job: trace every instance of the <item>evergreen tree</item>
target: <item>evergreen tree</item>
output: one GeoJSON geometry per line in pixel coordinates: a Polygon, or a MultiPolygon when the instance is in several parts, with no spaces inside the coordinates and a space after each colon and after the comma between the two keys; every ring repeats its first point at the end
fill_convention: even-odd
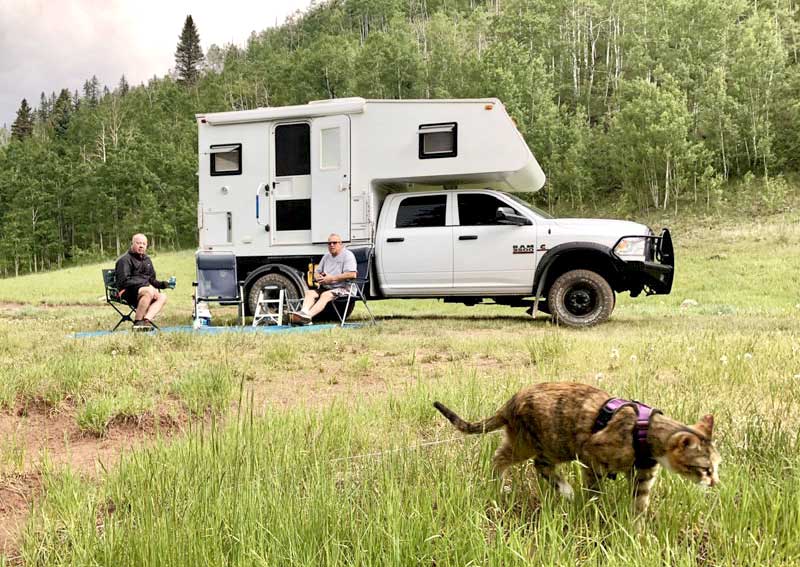
{"type": "Polygon", "coordinates": [[[124,97],[129,92],[130,88],[129,84],[124,74],[123,74],[120,79],[118,87],[118,91],[119,95],[124,97]]]}
{"type": "Polygon", "coordinates": [[[56,136],[61,137],[65,136],[73,110],[71,96],[68,89],[62,89],[57,99],[54,107],[52,111],[52,121],[56,136]]]}
{"type": "Polygon", "coordinates": [[[204,58],[200,43],[199,34],[190,14],[186,18],[175,53],[176,70],[179,82],[190,85],[195,83],[199,75],[200,67],[204,58]]]}
{"type": "Polygon", "coordinates": [[[99,80],[94,74],[90,80],[86,80],[83,86],[84,96],[84,101],[92,108],[96,107],[99,101],[100,95],[100,85],[99,80]]]}
{"type": "Polygon", "coordinates": [[[52,107],[46,96],[44,92],[41,92],[40,99],[40,103],[39,107],[37,111],[37,119],[40,124],[46,124],[52,110],[52,107]]]}
{"type": "Polygon", "coordinates": [[[30,136],[33,130],[33,118],[32,111],[26,100],[23,97],[20,107],[17,112],[17,116],[11,128],[12,138],[20,141],[30,136]]]}

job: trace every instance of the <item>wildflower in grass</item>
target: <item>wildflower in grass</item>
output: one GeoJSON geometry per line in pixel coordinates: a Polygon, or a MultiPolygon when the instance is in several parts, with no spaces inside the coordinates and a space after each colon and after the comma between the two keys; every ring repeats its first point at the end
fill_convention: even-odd
{"type": "Polygon", "coordinates": [[[112,356],[116,356],[118,354],[116,350],[112,350],[111,353],[112,356]]]}
{"type": "Polygon", "coordinates": [[[722,355],[720,359],[721,364],[723,365],[727,365],[728,363],[728,358],[726,355],[722,355]]]}
{"type": "Polygon", "coordinates": [[[634,364],[636,364],[638,360],[638,359],[637,355],[634,354],[630,356],[630,362],[634,364]]]}
{"type": "Polygon", "coordinates": [[[600,372],[595,375],[595,380],[598,382],[602,381],[604,378],[604,374],[601,372],[600,372]]]}
{"type": "Polygon", "coordinates": [[[744,359],[745,361],[749,361],[752,360],[753,356],[751,353],[745,353],[744,355],[744,359]]]}
{"type": "Polygon", "coordinates": [[[610,353],[610,357],[613,363],[618,361],[620,356],[618,348],[612,348],[610,353]]]}

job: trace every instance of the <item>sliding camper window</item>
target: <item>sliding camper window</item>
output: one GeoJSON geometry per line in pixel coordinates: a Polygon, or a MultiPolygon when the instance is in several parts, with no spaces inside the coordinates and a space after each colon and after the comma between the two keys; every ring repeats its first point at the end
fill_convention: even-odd
{"type": "Polygon", "coordinates": [[[210,173],[212,176],[235,175],[240,175],[242,172],[242,144],[224,144],[210,146],[210,173]]]}
{"type": "Polygon", "coordinates": [[[419,159],[429,159],[453,157],[457,156],[457,123],[451,122],[452,123],[429,124],[420,125],[418,130],[419,144],[419,159]]]}
{"type": "Polygon", "coordinates": [[[276,177],[310,175],[310,125],[305,123],[279,125],[275,129],[275,173],[276,177]]]}
{"type": "Polygon", "coordinates": [[[445,226],[446,214],[446,207],[447,195],[431,195],[429,196],[409,197],[402,200],[399,206],[396,222],[396,228],[431,227],[445,226]]]}

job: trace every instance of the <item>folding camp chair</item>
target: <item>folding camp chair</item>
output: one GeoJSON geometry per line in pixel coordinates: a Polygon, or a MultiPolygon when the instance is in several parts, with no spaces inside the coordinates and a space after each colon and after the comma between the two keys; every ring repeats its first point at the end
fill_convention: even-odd
{"type": "Polygon", "coordinates": [[[120,315],[120,319],[111,331],[114,332],[124,321],[134,322],[131,316],[136,310],[120,297],[116,281],[116,273],[115,269],[103,269],[102,272],[104,284],[106,302],[120,315]],[[124,306],[122,310],[116,305],[124,306]]]}
{"type": "Polygon", "coordinates": [[[224,305],[237,305],[239,317],[243,326],[245,322],[245,315],[243,282],[239,281],[237,276],[236,257],[232,252],[198,252],[196,256],[197,280],[193,284],[196,288],[194,295],[194,309],[193,313],[196,317],[198,302],[215,302],[224,305]]]}
{"type": "Polygon", "coordinates": [[[373,246],[366,246],[368,247],[348,248],[354,254],[357,264],[357,276],[354,280],[349,280],[349,295],[338,297],[331,302],[334,311],[340,322],[340,326],[345,326],[347,317],[349,316],[355,303],[361,301],[366,309],[370,320],[370,324],[375,324],[375,320],[367,302],[367,296],[369,292],[369,283],[373,250],[373,246]]]}

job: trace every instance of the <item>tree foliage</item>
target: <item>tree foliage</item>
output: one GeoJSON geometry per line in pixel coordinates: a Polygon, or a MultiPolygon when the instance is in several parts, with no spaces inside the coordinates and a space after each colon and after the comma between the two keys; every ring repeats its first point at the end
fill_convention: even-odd
{"type": "Polygon", "coordinates": [[[253,34],[245,46],[210,46],[204,67],[199,34],[190,15],[186,18],[176,51],[176,74],[133,86],[123,76],[111,90],[92,75],[77,92],[42,93],[37,109],[23,101],[5,145],[0,130],[0,274],[15,274],[119,253],[132,233],[144,230],[157,247],[191,247],[196,244],[197,152],[195,113],[237,110],[302,103],[315,99],[355,96],[382,98],[500,97],[547,174],[548,182],[538,198],[549,204],[580,208],[599,200],[637,209],[707,207],[724,198],[728,184],[761,175],[767,188],[786,187],[777,177],[796,172],[800,163],[800,19],[797,3],[747,0],[489,0],[325,0],[275,26],[253,34]]]}
{"type": "Polygon", "coordinates": [[[175,55],[176,71],[179,82],[189,85],[195,84],[200,74],[200,67],[204,59],[203,51],[201,47],[199,34],[191,15],[188,15],[185,20],[183,28],[176,49],[175,55]]]}

